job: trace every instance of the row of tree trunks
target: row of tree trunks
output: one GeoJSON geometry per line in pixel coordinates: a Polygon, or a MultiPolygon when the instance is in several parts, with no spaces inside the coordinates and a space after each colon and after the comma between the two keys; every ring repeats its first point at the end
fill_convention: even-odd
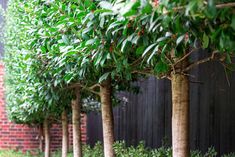
{"type": "MultiPolygon", "coordinates": [[[[182,74],[172,74],[172,105],[173,103],[172,112],[172,135],[173,157],[189,157],[189,82],[188,77],[182,74]]],[[[114,157],[115,155],[112,147],[114,142],[113,114],[112,110],[111,91],[111,80],[110,78],[104,81],[103,81],[100,87],[100,92],[102,117],[103,135],[104,149],[104,153],[105,157],[114,157]]],[[[80,126],[81,103],[80,88],[76,88],[75,92],[76,94],[76,99],[72,100],[71,104],[72,108],[73,137],[73,145],[74,157],[82,157],[81,133],[80,126]]],[[[62,140],[62,157],[66,157],[68,150],[68,120],[66,111],[63,111],[62,116],[61,114],[62,122],[63,137],[62,140]]],[[[46,118],[44,122],[45,146],[45,157],[50,157],[50,141],[49,126],[48,121],[46,118]]]]}
{"type": "MultiPolygon", "coordinates": [[[[71,101],[72,111],[72,117],[73,137],[73,149],[74,157],[82,157],[82,149],[81,138],[80,119],[81,110],[80,95],[80,88],[76,88],[75,92],[76,94],[76,99],[75,99],[71,101]]],[[[68,134],[68,119],[66,110],[64,110],[61,115],[62,127],[62,157],[67,157],[68,149],[69,145],[68,134]]],[[[43,144],[41,137],[41,136],[43,133],[43,132],[42,128],[44,129],[45,142],[44,155],[46,157],[50,157],[50,134],[49,123],[48,119],[45,119],[42,127],[39,127],[39,142],[40,144],[39,149],[42,150],[43,144]]]]}
{"type": "MultiPolygon", "coordinates": [[[[104,153],[105,157],[113,157],[115,156],[113,148],[114,138],[114,134],[113,113],[112,109],[111,92],[111,80],[109,77],[107,80],[103,81],[100,87],[101,108],[102,114],[103,135],[104,147],[104,153]]],[[[75,99],[71,101],[72,112],[72,116],[73,138],[73,149],[74,157],[82,157],[81,131],[80,126],[81,104],[81,100],[80,89],[78,86],[75,90],[76,99],[75,99]]],[[[64,110],[61,115],[62,125],[62,157],[66,157],[68,152],[68,144],[69,146],[68,137],[68,119],[66,110],[64,110]]],[[[45,119],[44,123],[45,145],[45,157],[50,157],[50,143],[49,124],[47,119],[45,119]]]]}

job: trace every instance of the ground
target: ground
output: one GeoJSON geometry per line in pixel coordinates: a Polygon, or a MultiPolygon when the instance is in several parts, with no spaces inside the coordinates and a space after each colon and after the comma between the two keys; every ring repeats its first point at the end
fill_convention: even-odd
{"type": "MultiPolygon", "coordinates": [[[[32,153],[27,152],[25,153],[19,152],[12,150],[0,150],[0,157],[43,157],[43,154],[38,153],[34,155],[30,154],[32,153]]],[[[53,153],[52,157],[61,157],[61,153],[59,152],[55,152],[57,153],[53,153]]],[[[68,157],[72,157],[72,156],[71,152],[69,155],[68,153],[68,157]]]]}

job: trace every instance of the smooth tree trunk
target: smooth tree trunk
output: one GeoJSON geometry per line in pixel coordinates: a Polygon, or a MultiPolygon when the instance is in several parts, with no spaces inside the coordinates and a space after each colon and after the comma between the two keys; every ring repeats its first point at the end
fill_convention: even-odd
{"type": "Polygon", "coordinates": [[[40,152],[43,152],[43,141],[44,137],[43,134],[44,136],[43,129],[43,124],[40,124],[38,129],[39,131],[38,139],[39,141],[39,148],[40,152]]]}
{"type": "Polygon", "coordinates": [[[102,118],[103,134],[104,152],[104,156],[107,157],[113,157],[115,156],[113,148],[114,138],[114,130],[113,115],[111,97],[111,80],[109,77],[107,80],[103,81],[100,88],[101,106],[102,118]]]}
{"type": "Polygon", "coordinates": [[[44,132],[45,136],[44,134],[45,138],[45,150],[44,151],[45,157],[50,157],[50,136],[49,123],[47,117],[44,121],[44,132]]]}
{"type": "Polygon", "coordinates": [[[77,87],[75,90],[76,94],[76,99],[74,100],[72,100],[72,120],[73,126],[72,124],[73,128],[73,149],[74,157],[82,157],[82,151],[81,136],[80,121],[81,107],[81,103],[80,88],[77,87]]]}
{"type": "Polygon", "coordinates": [[[171,79],[172,85],[172,101],[173,105],[172,110],[172,141],[173,153],[173,157],[189,157],[190,153],[189,149],[189,82],[188,77],[182,74],[172,74],[172,81],[171,79]]]}
{"type": "Polygon", "coordinates": [[[68,139],[68,119],[66,110],[64,110],[61,115],[62,123],[62,157],[67,157],[68,149],[68,142],[69,144],[68,139]]]}

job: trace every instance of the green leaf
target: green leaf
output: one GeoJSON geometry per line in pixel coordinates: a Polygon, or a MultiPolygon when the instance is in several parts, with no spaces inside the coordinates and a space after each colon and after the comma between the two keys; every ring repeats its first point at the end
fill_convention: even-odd
{"type": "Polygon", "coordinates": [[[159,45],[157,45],[152,52],[147,61],[148,65],[150,61],[154,55],[155,55],[159,48],[159,45]]]}
{"type": "Polygon", "coordinates": [[[161,61],[160,61],[158,62],[157,63],[155,67],[154,68],[154,72],[155,70],[156,74],[160,74],[168,72],[169,68],[167,64],[166,64],[161,61]]]}
{"type": "Polygon", "coordinates": [[[235,15],[233,15],[232,20],[231,26],[235,31],[235,15]]]}
{"type": "Polygon", "coordinates": [[[128,39],[125,39],[122,43],[121,52],[124,52],[126,46],[128,42],[128,39]]]}
{"type": "Polygon", "coordinates": [[[112,4],[107,1],[101,1],[99,4],[101,8],[106,9],[112,10],[112,4]]]}
{"type": "Polygon", "coordinates": [[[152,12],[152,4],[151,6],[148,2],[142,10],[142,14],[148,14],[152,12]]]}
{"type": "Polygon", "coordinates": [[[64,76],[63,80],[64,79],[66,83],[70,83],[70,82],[73,78],[73,74],[69,73],[68,73],[64,76]]]}
{"type": "Polygon", "coordinates": [[[226,57],[226,62],[229,64],[233,63],[232,62],[231,57],[227,52],[226,57]]]}
{"type": "Polygon", "coordinates": [[[43,45],[41,48],[41,51],[44,53],[46,53],[47,50],[46,49],[43,45]]]}
{"type": "Polygon", "coordinates": [[[148,51],[149,52],[157,43],[153,43],[155,44],[152,44],[146,48],[142,55],[142,57],[146,55],[148,51]]]}
{"type": "Polygon", "coordinates": [[[203,46],[202,44],[203,48],[207,48],[209,44],[209,38],[204,32],[203,37],[203,46]]]}
{"type": "Polygon", "coordinates": [[[178,37],[176,41],[176,45],[179,45],[183,40],[185,35],[182,35],[178,37]]]}
{"type": "Polygon", "coordinates": [[[107,29],[106,33],[110,31],[112,29],[122,24],[123,24],[123,23],[119,21],[114,21],[116,22],[111,23],[107,29]]]}
{"type": "Polygon", "coordinates": [[[160,42],[165,40],[169,37],[161,37],[157,39],[157,42],[160,42]]]}
{"type": "Polygon", "coordinates": [[[106,80],[110,74],[110,72],[108,72],[104,74],[100,77],[98,82],[101,83],[102,83],[102,81],[106,80]]]}
{"type": "Polygon", "coordinates": [[[96,39],[91,39],[87,41],[86,41],[85,45],[88,46],[86,45],[91,45],[95,43],[96,39]]]}
{"type": "Polygon", "coordinates": [[[190,1],[188,5],[186,6],[185,13],[187,17],[189,14],[189,12],[193,11],[198,2],[197,0],[194,0],[190,1]]]}
{"type": "Polygon", "coordinates": [[[142,46],[137,48],[136,53],[137,56],[141,56],[141,53],[142,55],[145,49],[145,46],[142,46]]]}

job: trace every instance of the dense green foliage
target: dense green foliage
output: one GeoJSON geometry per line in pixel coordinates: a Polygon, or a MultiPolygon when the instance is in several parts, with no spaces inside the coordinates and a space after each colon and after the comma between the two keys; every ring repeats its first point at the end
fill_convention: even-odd
{"type": "Polygon", "coordinates": [[[82,84],[84,88],[88,87],[101,82],[111,75],[113,84],[116,89],[123,89],[128,87],[128,81],[133,81],[140,73],[143,76],[150,75],[154,75],[166,77],[170,77],[171,73],[187,73],[198,61],[190,60],[190,65],[182,67],[178,65],[188,57],[194,50],[203,49],[207,49],[211,54],[208,59],[221,61],[224,65],[231,62],[230,58],[233,54],[235,42],[234,34],[235,26],[235,17],[233,8],[229,7],[219,8],[215,5],[219,2],[209,1],[207,5],[202,1],[178,1],[150,2],[146,0],[127,1],[117,0],[112,2],[104,1],[93,1],[87,0],[83,2],[65,1],[30,1],[10,0],[8,10],[6,17],[7,21],[6,30],[6,53],[5,57],[7,77],[7,100],[12,119],[18,119],[21,121],[35,121],[32,119],[25,120],[24,115],[35,115],[29,117],[35,117],[40,118],[40,115],[46,111],[53,111],[54,106],[59,107],[55,104],[67,104],[71,98],[68,92],[64,92],[64,88],[76,83],[82,84]],[[63,97],[64,93],[68,93],[67,97],[63,97]]]}
{"type": "MultiPolygon", "coordinates": [[[[127,147],[123,141],[121,142],[116,142],[114,145],[114,149],[117,157],[172,157],[172,150],[169,148],[163,147],[156,149],[149,149],[145,147],[144,143],[140,143],[139,145],[135,147],[133,146],[127,147]]],[[[101,143],[98,142],[94,147],[89,147],[91,146],[85,145],[83,147],[84,157],[103,157],[103,149],[101,143]]],[[[214,157],[218,154],[217,153],[213,148],[209,148],[207,152],[203,153],[199,151],[191,151],[191,157],[214,157]]],[[[32,156],[29,152],[25,154],[18,152],[18,153],[14,151],[0,151],[0,153],[1,157],[9,157],[7,156],[14,157],[30,157],[32,156]]],[[[53,153],[52,157],[60,157],[62,152],[58,151],[53,153]]],[[[233,157],[235,156],[234,152],[226,155],[222,155],[222,157],[233,157]]],[[[44,155],[39,153],[38,155],[32,155],[40,157],[44,155]]],[[[67,157],[72,157],[73,153],[69,153],[67,157]]]]}
{"type": "Polygon", "coordinates": [[[36,57],[38,56],[34,52],[29,45],[30,34],[28,34],[28,28],[33,26],[29,24],[29,18],[32,18],[28,12],[30,11],[23,7],[23,2],[15,0],[9,2],[8,9],[5,15],[6,23],[6,30],[5,37],[6,35],[5,50],[6,52],[4,58],[6,70],[6,81],[7,101],[7,105],[10,117],[14,121],[19,123],[36,124],[41,123],[43,119],[47,117],[53,119],[57,118],[62,110],[61,106],[65,106],[69,104],[68,100],[70,96],[68,92],[67,93],[59,89],[55,89],[50,83],[49,79],[45,77],[42,77],[43,73],[42,71],[44,67],[36,57]]]}
{"type": "MultiPolygon", "coordinates": [[[[82,92],[84,97],[94,98],[91,93],[99,94],[99,85],[110,76],[112,83],[112,95],[116,90],[125,89],[130,89],[130,81],[135,81],[139,76],[143,77],[151,75],[170,78],[174,74],[189,75],[188,71],[195,66],[208,61],[214,60],[220,62],[226,68],[230,69],[231,59],[235,50],[235,20],[234,7],[219,5],[218,4],[231,1],[216,1],[210,0],[206,3],[202,0],[193,0],[189,1],[183,0],[170,1],[126,0],[100,1],[86,0],[82,1],[68,0],[64,1],[58,0],[10,0],[8,10],[6,14],[6,46],[5,61],[6,69],[7,101],[10,117],[17,122],[29,123],[39,123],[46,117],[57,117],[60,113],[70,102],[73,97],[72,87],[78,85],[89,92],[82,92]],[[207,50],[207,57],[200,60],[194,60],[189,57],[193,53],[201,53],[197,50],[207,50]]],[[[125,154],[145,154],[145,148],[142,153],[137,149],[127,148],[125,154]]],[[[154,151],[146,152],[147,156],[151,153],[156,156],[161,151],[156,149],[156,155],[154,151]]],[[[114,149],[119,149],[118,143],[114,149]]]]}

